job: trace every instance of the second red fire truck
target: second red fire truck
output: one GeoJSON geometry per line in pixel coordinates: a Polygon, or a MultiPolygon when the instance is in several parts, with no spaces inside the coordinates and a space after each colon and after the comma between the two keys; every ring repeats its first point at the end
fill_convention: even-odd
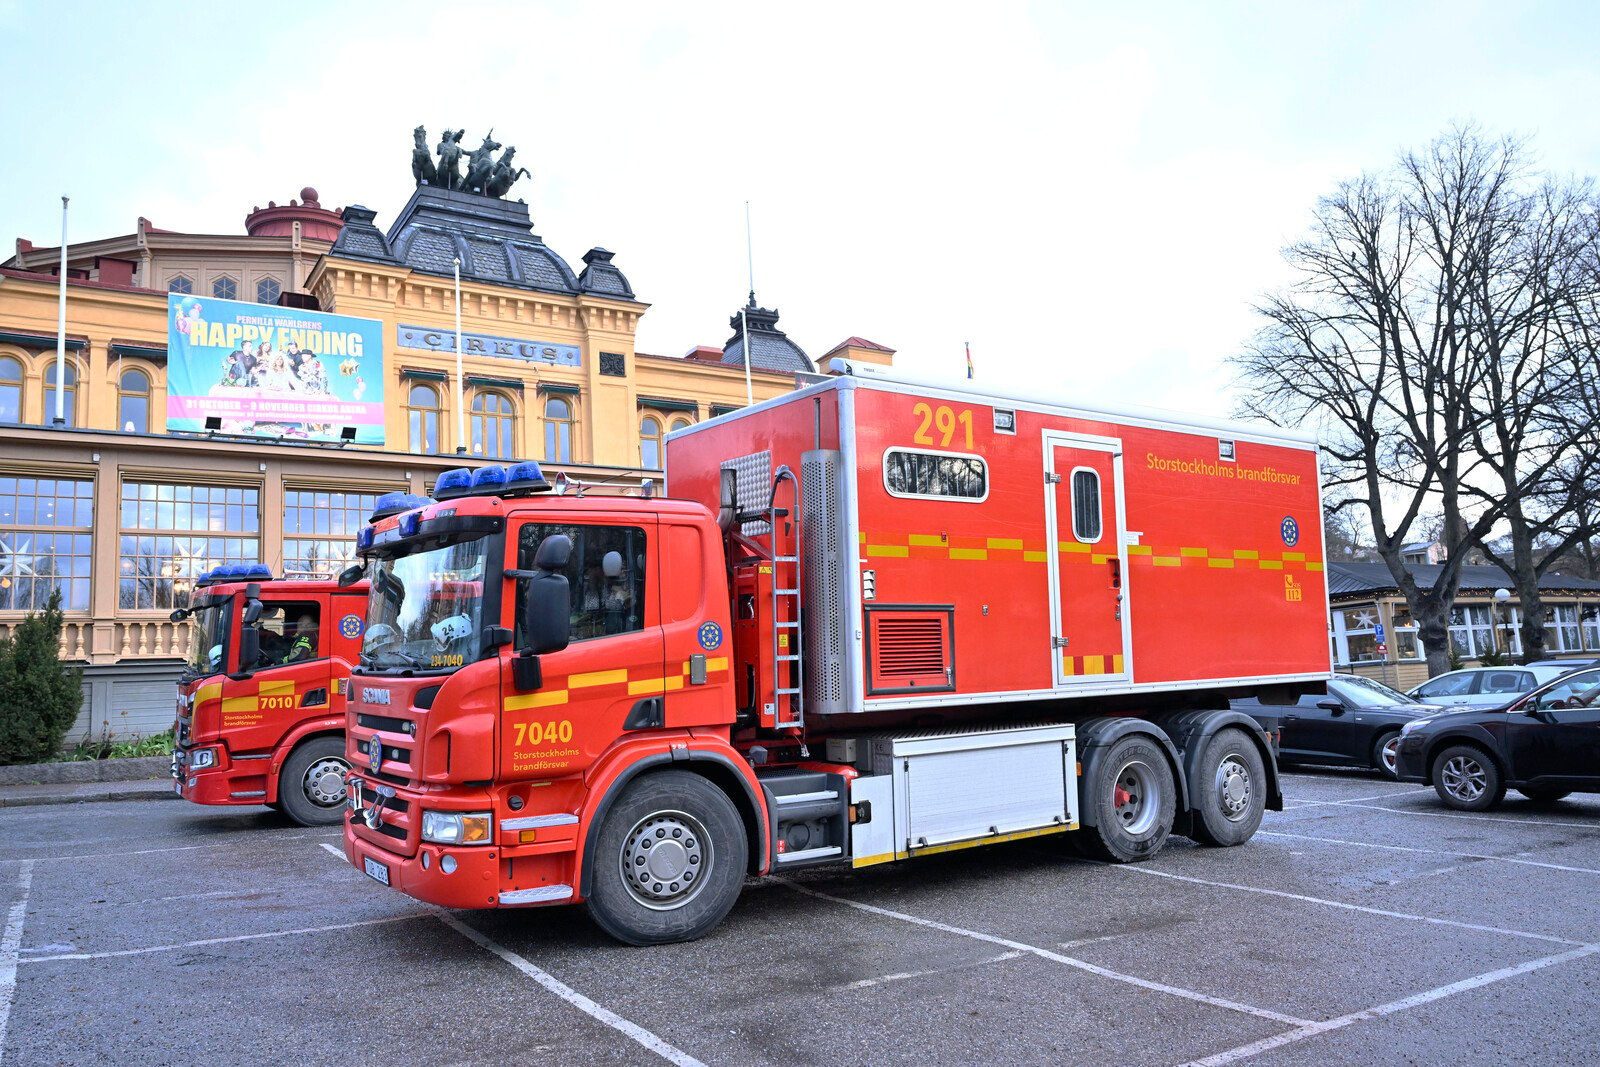
{"type": "Polygon", "coordinates": [[[1058,833],[1108,861],[1148,860],[1174,831],[1219,847],[1245,842],[1281,797],[1269,736],[1227,704],[1237,694],[1284,702],[1319,687],[1329,671],[1316,446],[1308,435],[1136,409],[1113,410],[860,376],[847,372],[674,435],[667,443],[667,481],[678,500],[553,491],[534,463],[447,472],[429,498],[387,498],[357,541],[371,589],[363,650],[349,696],[347,858],[374,879],[435,905],[481,908],[585,903],[597,923],[620,940],[638,945],[696,938],[729,912],[746,877],[827,864],[867,865],[1058,833]]]}
{"type": "Polygon", "coordinates": [[[345,695],[361,642],[367,598],[365,582],[340,588],[334,581],[275,580],[265,565],[227,565],[208,572],[197,580],[190,607],[172,612],[173,621],[192,618],[194,650],[179,683],[172,770],[178,795],[194,802],[211,805],[268,805],[304,826],[339,823],[345,802],[345,695]]]}

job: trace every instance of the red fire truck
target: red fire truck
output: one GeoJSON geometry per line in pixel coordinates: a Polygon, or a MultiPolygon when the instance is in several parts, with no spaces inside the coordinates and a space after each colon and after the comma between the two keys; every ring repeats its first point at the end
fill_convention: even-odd
{"type": "Polygon", "coordinates": [[[339,823],[345,805],[345,695],[365,627],[366,583],[341,587],[332,581],[275,580],[263,565],[230,565],[211,570],[197,580],[190,607],[172,612],[172,620],[194,619],[194,654],[179,683],[172,770],[178,794],[200,804],[269,805],[304,826],[339,823]]]}
{"type": "Polygon", "coordinates": [[[695,938],[729,911],[745,878],[826,863],[863,866],[1054,833],[1109,861],[1148,860],[1174,831],[1212,845],[1242,844],[1282,801],[1270,737],[1227,702],[1243,693],[1280,703],[1319,689],[1329,670],[1316,446],[1310,435],[1133,409],[1110,410],[862,376],[846,366],[787,395],[679,432],[667,441],[666,480],[677,498],[599,497],[548,485],[532,463],[447,472],[431,499],[397,498],[357,538],[372,589],[365,650],[349,696],[347,858],[378,881],[438,906],[478,908],[583,903],[600,926],[623,942],[646,944],[695,938]]]}

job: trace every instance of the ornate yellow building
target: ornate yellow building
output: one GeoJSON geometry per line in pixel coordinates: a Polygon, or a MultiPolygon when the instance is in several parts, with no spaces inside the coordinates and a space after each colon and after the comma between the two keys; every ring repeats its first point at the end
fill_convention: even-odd
{"type": "MultiPolygon", "coordinates": [[[[733,315],[734,337],[721,349],[699,346],[680,358],[637,353],[633,342],[646,305],[603,248],[587,252],[579,272],[532,234],[525,204],[424,185],[385,233],[365,207],[327,212],[308,188],[303,201],[252,212],[243,235],[187,235],[140,224],[136,234],[69,247],[63,426],[54,426],[59,248],[37,248],[23,241],[0,270],[0,634],[60,587],[67,614],[66,653],[86,665],[86,703],[73,736],[148,734],[170,726],[173,678],[188,653],[188,629],[166,617],[186,600],[194,575],[220,563],[263,562],[282,575],[310,577],[337,571],[377,494],[394,490],[425,493],[442,470],[465,464],[533,458],[555,471],[620,492],[658,474],[665,433],[746,403],[744,315],[733,315]],[[384,445],[375,447],[208,432],[167,432],[168,292],[317,310],[381,323],[384,445]],[[457,372],[455,261],[460,260],[461,356],[457,372]]],[[[785,392],[812,363],[776,326],[776,313],[754,306],[748,307],[751,390],[757,401],[785,392]]],[[[887,363],[891,352],[853,338],[834,351],[887,363]]]]}

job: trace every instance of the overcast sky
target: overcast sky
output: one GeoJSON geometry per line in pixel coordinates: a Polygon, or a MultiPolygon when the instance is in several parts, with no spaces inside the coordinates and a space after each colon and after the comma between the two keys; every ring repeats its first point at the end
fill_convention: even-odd
{"type": "Polygon", "coordinates": [[[162,228],[239,233],[249,208],[316,186],[324,206],[368,205],[386,229],[411,193],[411,128],[465,127],[470,147],[490,128],[533,173],[511,192],[530,204],[537,234],[578,269],[587,248],[606,246],[649,308],[637,336],[638,351],[669,355],[724,342],[748,288],[744,204],[751,204],[757,301],[781,311],[780,327],[815,357],[852,334],[897,349],[899,365],[928,375],[961,376],[968,341],[979,379],[1091,401],[1136,402],[1222,416],[1230,410],[1228,357],[1254,331],[1251,302],[1285,279],[1279,249],[1304,232],[1315,197],[1464,121],[1531,136],[1538,159],[1552,171],[1600,174],[1600,5],[1589,3],[929,3],[344,3],[261,5],[0,0],[5,79],[0,110],[11,160],[0,171],[0,240],[58,241],[60,195],[71,195],[73,240],[131,232],[140,214],[162,228]]]}

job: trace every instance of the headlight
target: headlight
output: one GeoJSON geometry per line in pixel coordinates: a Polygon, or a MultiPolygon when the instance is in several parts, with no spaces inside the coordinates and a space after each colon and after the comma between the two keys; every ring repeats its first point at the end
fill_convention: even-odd
{"type": "Polygon", "coordinates": [[[422,814],[421,835],[422,840],[434,843],[452,845],[486,845],[492,843],[492,812],[472,813],[441,812],[424,810],[422,814]]]}
{"type": "Polygon", "coordinates": [[[1431,718],[1423,718],[1410,721],[1403,725],[1401,733],[1404,735],[1431,724],[1434,720],[1431,718]]]}
{"type": "Polygon", "coordinates": [[[188,766],[195,770],[208,768],[217,765],[217,751],[212,748],[193,749],[188,756],[188,766]]]}

